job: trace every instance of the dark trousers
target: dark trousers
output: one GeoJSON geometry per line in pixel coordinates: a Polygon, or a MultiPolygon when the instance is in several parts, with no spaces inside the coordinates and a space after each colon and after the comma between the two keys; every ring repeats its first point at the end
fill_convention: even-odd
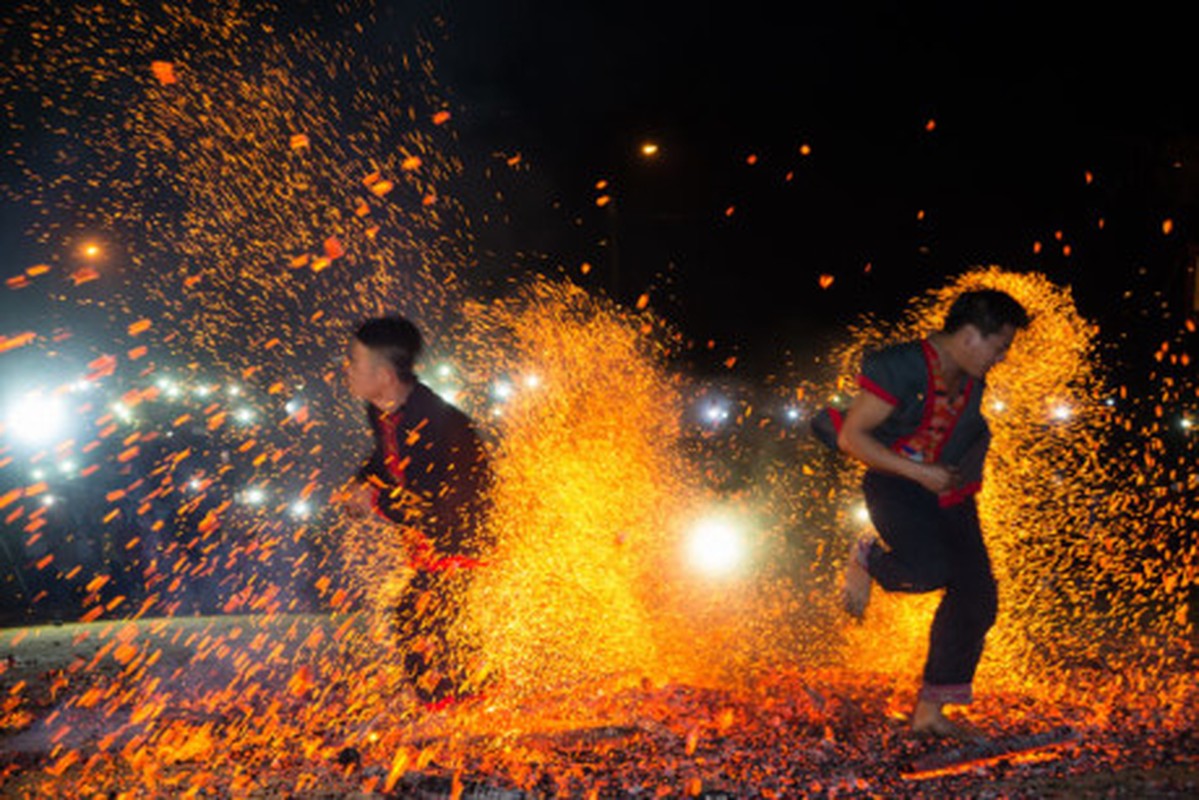
{"type": "Polygon", "coordinates": [[[934,687],[931,697],[936,697],[936,687],[961,687],[968,703],[969,688],[983,649],[985,636],[995,620],[998,606],[997,588],[981,532],[975,499],[971,497],[951,507],[941,508],[935,495],[912,481],[868,470],[862,486],[870,516],[886,546],[872,545],[866,566],[873,579],[887,591],[919,593],[945,589],[932,624],[924,676],[925,688],[934,687]]]}
{"type": "Polygon", "coordinates": [[[462,571],[440,571],[418,570],[412,578],[394,613],[393,619],[398,646],[401,650],[404,676],[422,702],[432,704],[459,698],[464,690],[467,677],[468,648],[462,638],[450,635],[458,624],[467,580],[462,571]]]}

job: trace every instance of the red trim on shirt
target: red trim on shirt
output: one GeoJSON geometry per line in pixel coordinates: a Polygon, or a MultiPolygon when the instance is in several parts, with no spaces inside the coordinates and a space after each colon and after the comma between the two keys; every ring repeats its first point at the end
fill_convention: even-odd
{"type": "Polygon", "coordinates": [[[936,392],[940,367],[938,354],[929,340],[925,339],[921,342],[923,355],[925,360],[927,377],[922,420],[917,429],[909,438],[910,439],[918,433],[928,428],[933,420],[936,408],[936,392]]]}
{"type": "Polygon", "coordinates": [[[383,450],[383,463],[388,474],[398,487],[403,487],[405,483],[405,471],[406,461],[401,461],[399,453],[398,432],[403,417],[402,410],[389,414],[383,411],[379,416],[379,421],[381,428],[381,439],[383,450]]]}
{"type": "Polygon", "coordinates": [[[886,402],[891,405],[898,405],[900,400],[865,375],[858,375],[857,382],[859,387],[877,396],[886,402]]]}
{"type": "Polygon", "coordinates": [[[393,522],[390,517],[387,516],[380,502],[383,492],[381,488],[376,488],[371,500],[371,504],[374,511],[380,518],[389,522],[393,522]]]}
{"type": "Polygon", "coordinates": [[[944,508],[959,504],[971,496],[978,493],[981,489],[981,482],[973,482],[964,485],[953,490],[938,495],[938,502],[940,507],[944,508]]]}

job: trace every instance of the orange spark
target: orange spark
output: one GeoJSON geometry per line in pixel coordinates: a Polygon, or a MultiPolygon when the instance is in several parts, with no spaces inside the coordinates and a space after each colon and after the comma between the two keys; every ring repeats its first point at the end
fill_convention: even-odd
{"type": "Polygon", "coordinates": [[[151,64],[151,69],[154,76],[161,85],[170,85],[176,83],[177,79],[172,62],[155,60],[151,64]]]}
{"type": "Polygon", "coordinates": [[[82,284],[98,279],[100,276],[98,271],[91,267],[83,267],[72,272],[69,276],[73,283],[76,287],[82,284]]]}
{"type": "Polygon", "coordinates": [[[12,337],[0,335],[0,353],[6,352],[10,350],[25,346],[34,341],[37,335],[32,332],[25,332],[12,337]]]}

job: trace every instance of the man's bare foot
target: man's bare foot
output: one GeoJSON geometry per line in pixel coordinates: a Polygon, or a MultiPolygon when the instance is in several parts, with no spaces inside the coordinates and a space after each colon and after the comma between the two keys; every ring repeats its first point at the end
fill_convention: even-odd
{"type": "Polygon", "coordinates": [[[980,742],[986,740],[986,736],[970,725],[956,722],[945,716],[941,704],[920,700],[917,704],[912,716],[912,730],[916,733],[967,742],[980,742]]]}
{"type": "Polygon", "coordinates": [[[870,545],[870,539],[864,538],[856,541],[851,545],[847,561],[842,598],[843,607],[847,613],[859,620],[863,618],[870,598],[872,580],[865,564],[870,545]]]}

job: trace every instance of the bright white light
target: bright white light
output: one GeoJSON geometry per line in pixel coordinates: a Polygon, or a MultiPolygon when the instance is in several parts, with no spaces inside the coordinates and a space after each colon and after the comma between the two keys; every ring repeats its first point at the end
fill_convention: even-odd
{"type": "Polygon", "coordinates": [[[167,377],[161,377],[156,380],[156,386],[168,397],[173,398],[177,398],[181,395],[181,390],[177,382],[167,377]]]}
{"type": "Polygon", "coordinates": [[[235,411],[235,418],[238,422],[247,423],[253,421],[254,417],[253,411],[247,408],[240,408],[235,411]]]}
{"type": "Polygon", "coordinates": [[[204,398],[208,397],[211,393],[211,388],[208,386],[197,386],[194,390],[194,392],[197,397],[204,398]]]}
{"type": "Polygon", "coordinates": [[[60,397],[39,392],[32,392],[27,394],[10,407],[6,416],[6,428],[17,439],[28,444],[44,444],[50,442],[62,431],[66,424],[66,410],[60,397]]]}
{"type": "Polygon", "coordinates": [[[82,392],[89,391],[95,387],[95,383],[86,379],[82,379],[72,384],[71,389],[76,392],[82,392]]]}
{"type": "Polygon", "coordinates": [[[63,460],[59,465],[59,469],[63,474],[68,474],[74,471],[76,466],[72,460],[63,460]]]}
{"type": "Polygon", "coordinates": [[[869,511],[865,504],[859,504],[854,509],[853,514],[855,519],[862,524],[868,524],[871,520],[869,511]]]}
{"type": "Polygon", "coordinates": [[[310,515],[311,507],[309,503],[305,500],[299,500],[292,504],[291,509],[292,516],[301,519],[306,519],[310,515]]]}
{"type": "Polygon", "coordinates": [[[1180,420],[1179,424],[1182,430],[1187,431],[1191,430],[1194,427],[1195,423],[1193,419],[1189,417],[1183,416],[1180,420]]]}
{"type": "Polygon", "coordinates": [[[713,402],[706,407],[703,412],[703,416],[709,423],[716,424],[725,421],[729,415],[729,411],[727,407],[719,403],[713,402]]]}
{"type": "Polygon", "coordinates": [[[541,377],[534,373],[524,377],[524,384],[527,388],[534,389],[541,385],[541,377]]]}
{"type": "Polygon", "coordinates": [[[241,395],[241,389],[238,385],[234,384],[230,384],[227,390],[230,395],[235,397],[241,395]]]}
{"type": "Polygon", "coordinates": [[[458,391],[452,388],[444,387],[434,387],[434,391],[444,400],[448,403],[453,404],[455,403],[458,397],[458,391]]]}
{"type": "Polygon", "coordinates": [[[794,406],[788,406],[785,411],[785,417],[790,422],[796,422],[800,419],[801,415],[800,409],[794,406]]]}
{"type": "Polygon", "coordinates": [[[41,499],[41,504],[48,507],[52,505],[56,502],[56,498],[52,495],[44,495],[41,499]]]}
{"type": "Polygon", "coordinates": [[[113,404],[112,408],[114,412],[122,421],[127,422],[131,421],[133,417],[131,409],[123,403],[118,402],[113,404]]]}
{"type": "Polygon", "coordinates": [[[1059,403],[1051,409],[1051,417],[1056,421],[1062,422],[1067,421],[1073,416],[1073,409],[1068,403],[1059,403]]]}
{"type": "Polygon", "coordinates": [[[715,576],[729,575],[740,567],[745,557],[745,546],[740,526],[728,518],[721,515],[700,519],[689,532],[687,543],[687,556],[692,565],[704,573],[715,576]]]}
{"type": "Polygon", "coordinates": [[[453,368],[448,364],[440,364],[436,371],[437,376],[443,379],[451,377],[453,373],[453,368]]]}
{"type": "Polygon", "coordinates": [[[258,487],[252,487],[243,492],[243,501],[250,505],[260,505],[266,500],[266,494],[264,490],[258,487]]]}
{"type": "Polygon", "coordinates": [[[289,415],[294,414],[303,406],[300,399],[294,398],[285,403],[285,410],[289,415]]]}
{"type": "Polygon", "coordinates": [[[34,481],[40,481],[45,479],[46,475],[45,471],[40,468],[36,468],[31,471],[31,476],[34,481]]]}
{"type": "Polygon", "coordinates": [[[1005,411],[1007,407],[1004,401],[997,399],[991,403],[991,407],[992,411],[999,413],[1005,411]]]}
{"type": "Polygon", "coordinates": [[[513,385],[509,382],[504,380],[499,380],[493,386],[492,393],[495,398],[501,401],[509,399],[512,395],[514,391],[513,385]]]}
{"type": "Polygon", "coordinates": [[[202,481],[198,478],[192,478],[188,483],[188,487],[193,491],[199,491],[202,486],[202,481]]]}

